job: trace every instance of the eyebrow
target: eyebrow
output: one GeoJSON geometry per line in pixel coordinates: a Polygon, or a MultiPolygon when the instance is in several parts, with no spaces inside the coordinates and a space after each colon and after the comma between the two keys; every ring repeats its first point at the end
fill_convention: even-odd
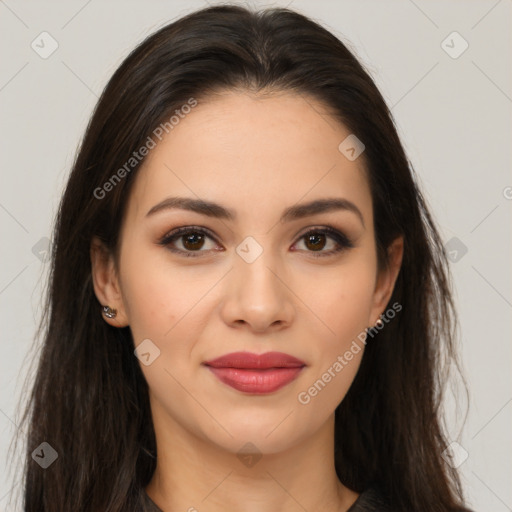
{"type": "MultiPolygon", "coordinates": [[[[190,211],[213,218],[222,219],[232,221],[236,220],[237,216],[236,212],[217,203],[207,200],[182,197],[168,197],[151,208],[146,215],[146,217],[156,214],[158,212],[171,209],[180,209],[190,211]]],[[[347,199],[339,198],[324,198],[305,203],[294,205],[285,209],[282,214],[280,222],[288,222],[310,216],[323,213],[342,210],[354,213],[360,220],[364,227],[364,221],[362,213],[356,205],[347,199]]]]}

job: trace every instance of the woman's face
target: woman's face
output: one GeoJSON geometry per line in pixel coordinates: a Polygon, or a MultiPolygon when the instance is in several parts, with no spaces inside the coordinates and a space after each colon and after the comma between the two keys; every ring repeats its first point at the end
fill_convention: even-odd
{"type": "Polygon", "coordinates": [[[262,453],[273,453],[290,448],[325,426],[353,381],[363,353],[365,328],[374,324],[388,302],[399,266],[378,274],[373,224],[372,202],[362,156],[354,160],[351,151],[338,147],[351,134],[311,98],[285,93],[264,98],[231,91],[193,108],[148,155],[134,182],[121,232],[119,267],[114,271],[93,257],[96,293],[101,302],[119,310],[115,319],[105,321],[117,326],[129,325],[136,346],[140,346],[141,367],[149,386],[155,428],[181,430],[235,453],[249,441],[262,453]],[[297,359],[292,363],[283,356],[267,360],[266,365],[234,356],[214,367],[204,363],[235,352],[263,353],[280,352],[297,359]],[[338,205],[322,208],[315,201],[339,201],[338,205]],[[209,207],[191,208],[199,200],[209,203],[209,207]],[[187,227],[187,231],[172,238],[174,230],[187,227]]]}

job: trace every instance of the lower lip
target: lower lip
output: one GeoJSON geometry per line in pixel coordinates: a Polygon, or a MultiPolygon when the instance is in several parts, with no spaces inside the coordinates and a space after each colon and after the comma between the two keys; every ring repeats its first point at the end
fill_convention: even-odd
{"type": "Polygon", "coordinates": [[[259,369],[243,369],[226,367],[222,368],[207,366],[216,377],[224,383],[239,391],[248,393],[259,394],[264,394],[273,392],[283,387],[295,379],[301,371],[303,367],[286,368],[275,368],[263,370],[259,369]]]}

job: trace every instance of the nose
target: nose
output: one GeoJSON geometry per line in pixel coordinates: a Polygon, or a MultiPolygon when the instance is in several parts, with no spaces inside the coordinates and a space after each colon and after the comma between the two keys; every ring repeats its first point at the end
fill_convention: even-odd
{"type": "Polygon", "coordinates": [[[255,261],[249,262],[236,255],[233,268],[227,277],[226,293],[221,312],[224,322],[228,325],[239,328],[245,326],[254,333],[275,332],[291,325],[295,311],[293,300],[294,295],[287,282],[289,278],[285,269],[270,255],[270,251],[264,251],[255,261]]]}

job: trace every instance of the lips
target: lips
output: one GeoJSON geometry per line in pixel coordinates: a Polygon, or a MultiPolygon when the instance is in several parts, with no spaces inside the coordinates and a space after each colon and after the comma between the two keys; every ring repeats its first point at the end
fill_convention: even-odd
{"type": "Polygon", "coordinates": [[[260,355],[248,352],[235,352],[203,363],[219,380],[233,388],[245,393],[262,394],[270,393],[283,387],[295,379],[306,365],[303,361],[284,353],[278,352],[268,352],[260,355]]]}

